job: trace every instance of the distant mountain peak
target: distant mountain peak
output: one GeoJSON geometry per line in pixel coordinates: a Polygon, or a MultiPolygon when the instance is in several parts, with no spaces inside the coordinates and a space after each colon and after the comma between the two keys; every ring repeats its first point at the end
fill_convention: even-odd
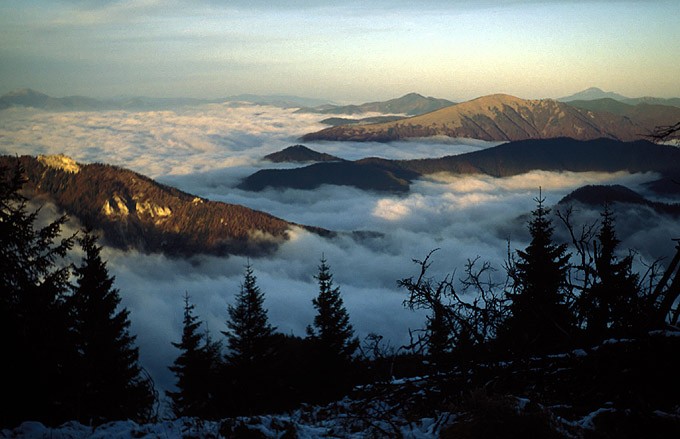
{"type": "Polygon", "coordinates": [[[620,101],[631,99],[618,93],[605,91],[597,87],[591,87],[574,94],[557,99],[558,101],[567,102],[575,100],[594,100],[608,98],[620,101]]]}
{"type": "Polygon", "coordinates": [[[301,109],[300,112],[308,112],[324,114],[360,114],[376,112],[386,114],[404,114],[412,116],[426,113],[440,109],[449,106],[456,104],[448,100],[431,97],[426,97],[418,93],[412,92],[403,96],[385,101],[369,102],[357,105],[353,105],[337,106],[335,105],[301,109]]]}
{"type": "Polygon", "coordinates": [[[264,159],[276,163],[287,162],[298,163],[313,162],[336,161],[341,161],[341,159],[337,157],[324,153],[320,153],[309,148],[303,145],[293,145],[282,150],[265,156],[264,159]]]}
{"type": "Polygon", "coordinates": [[[22,88],[10,92],[5,94],[4,96],[9,97],[30,96],[30,95],[37,96],[47,96],[46,94],[42,93],[30,88],[22,88]]]}
{"type": "MultiPolygon", "coordinates": [[[[635,140],[652,131],[655,127],[677,123],[677,109],[670,107],[647,108],[633,113],[627,113],[618,110],[611,112],[585,109],[552,99],[540,99],[528,100],[505,94],[493,94],[443,108],[424,114],[395,121],[370,124],[335,126],[302,136],[302,141],[332,140],[373,141],[386,142],[411,138],[446,136],[454,138],[472,138],[491,141],[503,141],[563,137],[585,140],[603,137],[622,140],[635,140]]],[[[596,101],[586,99],[579,101],[591,103],[596,101]]]]}

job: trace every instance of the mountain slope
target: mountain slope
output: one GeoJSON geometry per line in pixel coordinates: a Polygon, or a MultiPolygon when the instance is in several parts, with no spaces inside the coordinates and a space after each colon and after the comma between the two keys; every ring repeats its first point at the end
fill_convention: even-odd
{"type": "Polygon", "coordinates": [[[461,173],[466,174],[477,173],[500,177],[517,175],[534,170],[586,172],[588,171],[613,172],[617,171],[670,173],[680,169],[680,149],[672,146],[655,144],[647,141],[623,142],[605,138],[583,141],[567,138],[554,138],[552,139],[532,139],[506,143],[494,147],[459,155],[443,157],[438,159],[422,159],[396,162],[401,166],[421,174],[429,174],[438,172],[461,173]]]}
{"type": "Polygon", "coordinates": [[[268,187],[277,188],[287,188],[309,190],[325,185],[353,186],[363,190],[390,192],[407,192],[412,179],[417,178],[418,174],[393,164],[388,161],[376,162],[368,160],[354,162],[348,161],[316,163],[305,167],[293,169],[260,170],[245,178],[238,187],[245,190],[254,191],[260,191],[268,187]]]}
{"type": "Polygon", "coordinates": [[[651,207],[655,212],[676,216],[680,215],[680,204],[670,204],[650,201],[638,193],[622,185],[588,185],[579,188],[562,198],[558,203],[562,205],[577,202],[598,208],[600,208],[607,203],[620,203],[651,207]]]}
{"type": "Polygon", "coordinates": [[[672,146],[655,144],[647,141],[623,142],[604,138],[586,141],[581,141],[569,138],[535,139],[507,143],[486,149],[458,155],[438,158],[396,161],[372,158],[352,162],[330,163],[318,163],[302,168],[283,170],[261,170],[245,179],[240,187],[247,190],[261,190],[266,187],[312,189],[324,184],[347,185],[370,190],[400,192],[407,191],[412,180],[424,175],[438,173],[467,174],[484,174],[496,177],[504,177],[522,174],[534,170],[584,172],[589,171],[612,172],[625,170],[631,172],[657,172],[663,175],[676,175],[680,170],[680,149],[672,146]]]}
{"type": "Polygon", "coordinates": [[[509,141],[561,137],[569,137],[581,140],[586,140],[604,137],[621,140],[634,140],[651,131],[656,125],[664,125],[653,120],[637,121],[627,117],[605,112],[594,112],[578,108],[552,100],[524,100],[513,96],[498,94],[483,97],[445,108],[423,115],[388,123],[331,127],[302,137],[303,141],[324,140],[380,141],[384,142],[410,138],[427,137],[441,135],[452,137],[471,138],[493,141],[509,141]]]}
{"type": "Polygon", "coordinates": [[[594,112],[607,112],[628,118],[637,122],[642,126],[650,128],[656,126],[668,126],[680,121],[680,108],[675,106],[641,102],[634,104],[614,100],[605,97],[605,99],[587,100],[578,100],[567,103],[572,106],[594,112]]]}
{"type": "Polygon", "coordinates": [[[36,108],[57,111],[82,109],[85,110],[94,110],[103,109],[107,107],[105,103],[96,99],[79,96],[72,96],[60,98],[55,98],[31,89],[21,89],[6,94],[0,97],[0,109],[9,108],[15,106],[36,108]]]}
{"type": "Polygon", "coordinates": [[[325,153],[320,153],[312,150],[302,145],[293,145],[282,150],[271,154],[267,155],[262,159],[277,163],[291,162],[296,163],[312,162],[335,161],[339,161],[342,159],[325,153]]]}
{"type": "Polygon", "coordinates": [[[593,101],[605,99],[618,101],[629,105],[646,104],[653,104],[680,107],[680,98],[661,98],[648,96],[635,98],[630,98],[614,92],[606,92],[596,87],[592,87],[569,96],[556,99],[561,102],[575,103],[573,101],[593,101]]]}
{"type": "MultiPolygon", "coordinates": [[[[52,202],[85,225],[103,231],[104,242],[117,248],[166,253],[172,255],[189,255],[198,253],[255,255],[272,250],[288,238],[288,231],[295,225],[270,215],[241,206],[205,200],[158,183],[144,176],[122,168],[100,164],[81,165],[64,156],[19,157],[28,179],[25,190],[35,197],[40,197],[52,202]]],[[[0,155],[0,168],[15,169],[17,158],[0,155]]],[[[324,230],[308,228],[323,235],[324,230]]]]}
{"type": "Polygon", "coordinates": [[[324,114],[359,114],[373,112],[393,114],[398,114],[415,115],[422,114],[455,104],[445,99],[441,99],[430,97],[425,97],[416,93],[411,93],[401,97],[382,102],[371,102],[358,105],[336,106],[326,106],[314,108],[302,108],[299,112],[308,112],[324,114]]]}

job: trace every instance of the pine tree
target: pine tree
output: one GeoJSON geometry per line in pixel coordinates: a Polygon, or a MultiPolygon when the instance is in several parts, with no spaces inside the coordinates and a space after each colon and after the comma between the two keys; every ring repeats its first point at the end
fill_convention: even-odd
{"type": "Polygon", "coordinates": [[[228,353],[226,355],[225,374],[226,378],[225,387],[222,391],[223,405],[229,414],[252,414],[263,411],[270,406],[271,393],[275,391],[273,374],[271,369],[276,350],[273,327],[269,324],[266,310],[264,306],[264,295],[259,288],[252,268],[248,263],[240,290],[235,299],[235,304],[228,306],[229,319],[227,323],[228,331],[222,332],[227,338],[228,353]]]}
{"type": "Polygon", "coordinates": [[[90,422],[119,419],[145,419],[150,416],[154,399],[153,389],[149,380],[145,378],[138,362],[138,349],[134,345],[135,337],[129,334],[129,313],[127,309],[119,309],[121,299],[118,290],[113,288],[114,278],[110,276],[106,267],[106,262],[102,260],[96,236],[86,231],[79,241],[84,253],[81,265],[75,268],[76,280],[72,298],[75,331],[80,357],[80,369],[81,374],[79,419],[90,422]]]}
{"type": "Polygon", "coordinates": [[[573,317],[566,301],[565,293],[570,256],[567,252],[566,244],[555,244],[552,239],[553,231],[552,223],[549,217],[550,210],[542,206],[545,200],[539,196],[536,210],[532,211],[532,218],[528,225],[532,240],[525,250],[516,250],[518,260],[509,267],[509,274],[513,282],[513,291],[508,294],[510,301],[510,316],[500,330],[499,338],[517,353],[542,353],[563,348],[570,342],[573,331],[573,317]]]}
{"type": "Polygon", "coordinates": [[[26,181],[19,158],[15,169],[0,168],[0,343],[3,347],[4,371],[0,380],[0,399],[3,409],[0,413],[0,424],[10,426],[28,418],[49,423],[62,422],[70,416],[69,395],[72,363],[76,348],[69,333],[66,300],[70,270],[64,259],[73,244],[73,236],[60,239],[62,227],[68,219],[63,216],[40,228],[36,227],[39,210],[28,212],[28,201],[20,192],[26,181]]]}
{"type": "Polygon", "coordinates": [[[311,301],[317,312],[314,318],[313,325],[307,327],[308,339],[311,343],[313,355],[311,359],[311,367],[309,379],[313,384],[315,391],[311,394],[314,399],[320,401],[331,400],[339,397],[349,389],[352,380],[353,366],[353,355],[358,347],[358,340],[353,336],[354,332],[352,326],[349,322],[349,316],[344,306],[339,287],[334,287],[332,274],[325,258],[322,256],[316,277],[319,287],[319,294],[311,301]]]}
{"type": "Polygon", "coordinates": [[[247,265],[243,283],[239,292],[236,297],[236,304],[228,306],[229,319],[227,323],[228,331],[222,333],[227,337],[229,352],[227,359],[231,364],[248,367],[264,361],[272,352],[271,338],[275,329],[268,322],[267,312],[264,306],[264,295],[257,285],[257,280],[250,265],[247,265]]]}
{"type": "Polygon", "coordinates": [[[197,317],[193,315],[194,305],[190,303],[189,295],[185,292],[184,301],[183,330],[180,343],[173,342],[172,345],[180,350],[180,354],[169,368],[176,375],[178,392],[165,391],[172,401],[172,409],[175,416],[199,416],[203,415],[209,402],[207,389],[209,385],[206,381],[211,374],[206,348],[203,344],[203,335],[198,332],[201,325],[197,317]]]}
{"type": "Polygon", "coordinates": [[[633,257],[629,255],[620,259],[615,255],[620,242],[616,234],[614,224],[614,215],[607,204],[602,215],[601,226],[595,242],[595,281],[589,290],[584,291],[580,301],[582,313],[586,319],[586,331],[590,340],[595,341],[602,339],[611,330],[625,332],[644,326],[645,312],[644,300],[640,295],[639,276],[632,272],[633,257]]]}
{"type": "Polygon", "coordinates": [[[317,342],[320,347],[326,354],[339,361],[349,361],[358,347],[358,341],[353,335],[353,329],[349,321],[349,316],[344,306],[339,287],[333,287],[333,278],[326,260],[323,256],[316,277],[319,287],[319,295],[311,301],[317,312],[312,326],[307,327],[308,335],[317,342]]]}

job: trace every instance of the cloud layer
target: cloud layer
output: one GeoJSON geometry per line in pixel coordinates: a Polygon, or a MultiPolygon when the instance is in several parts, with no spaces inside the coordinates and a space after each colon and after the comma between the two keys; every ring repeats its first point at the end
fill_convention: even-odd
{"type": "MultiPolygon", "coordinates": [[[[4,154],[67,154],[82,162],[105,162],[127,167],[196,195],[259,209],[295,222],[346,232],[331,240],[295,229],[291,239],[270,257],[251,260],[273,324],[282,332],[304,336],[304,328],[313,321],[314,310],[310,302],[318,290],[314,277],[322,253],[327,258],[359,337],[376,331],[397,346],[408,341],[408,330],[422,326],[423,315],[403,309],[404,292],[397,289],[396,280],[419,274],[411,258],[422,259],[432,249],[438,248],[431,271],[438,278],[457,270],[460,275],[467,259],[480,256],[500,269],[510,240],[511,249],[525,247],[528,239],[526,223],[540,185],[549,206],[577,187],[591,183],[621,183],[638,190],[652,175],[535,172],[505,179],[477,176],[434,175],[414,183],[408,195],[389,195],[364,192],[348,187],[324,186],[315,191],[273,190],[251,193],[233,188],[241,178],[257,169],[275,165],[258,161],[263,156],[295,143],[300,134],[320,128],[319,115],[306,115],[272,107],[245,105],[208,105],[179,111],[50,113],[20,109],[4,110],[0,118],[0,152],[4,154]],[[358,236],[351,231],[379,232],[358,236]]],[[[239,287],[247,260],[239,257],[222,258],[199,256],[184,260],[107,249],[105,254],[132,319],[143,362],[161,388],[172,386],[173,378],[167,368],[178,352],[169,344],[181,337],[182,295],[188,291],[202,320],[217,339],[226,328],[227,309],[239,287]]],[[[375,156],[390,158],[432,157],[465,152],[494,145],[477,141],[455,141],[449,139],[381,144],[346,142],[307,143],[307,147],[348,159],[375,156]]],[[[633,247],[648,261],[672,253],[671,237],[680,236],[679,223],[636,208],[619,213],[618,222],[624,248],[633,247]]],[[[586,209],[578,212],[579,218],[596,220],[599,212],[586,209]]],[[[567,238],[556,222],[557,237],[567,238]]]]}

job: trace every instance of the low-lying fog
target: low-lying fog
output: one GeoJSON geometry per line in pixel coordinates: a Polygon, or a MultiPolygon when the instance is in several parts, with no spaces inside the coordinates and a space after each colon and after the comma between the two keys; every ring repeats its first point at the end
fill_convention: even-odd
{"type": "MultiPolygon", "coordinates": [[[[430,272],[438,278],[455,271],[460,278],[466,260],[477,256],[493,262],[501,274],[509,240],[511,249],[526,247],[528,236],[526,221],[541,187],[549,206],[577,187],[594,183],[620,183],[643,192],[640,183],[652,179],[653,175],[536,172],[500,180],[484,176],[437,175],[414,183],[409,195],[392,195],[364,192],[348,187],[325,186],[314,191],[287,190],[252,193],[233,188],[240,179],[259,169],[276,165],[258,161],[263,156],[294,144],[302,134],[323,128],[323,115],[296,114],[291,110],[262,106],[225,104],[204,106],[176,111],[51,113],[15,108],[0,112],[0,154],[66,154],[83,163],[102,162],[129,168],[196,195],[262,210],[291,221],[341,231],[381,231],[381,236],[372,234],[359,241],[344,233],[331,241],[296,229],[274,255],[250,260],[266,299],[270,320],[282,332],[303,336],[315,313],[310,300],[318,293],[314,277],[322,253],[326,257],[343,296],[357,335],[361,338],[371,332],[382,334],[395,348],[408,341],[408,329],[421,328],[424,316],[402,308],[405,292],[397,289],[396,280],[419,273],[411,259],[423,259],[431,249],[439,248],[430,272]]],[[[173,385],[173,376],[167,369],[178,352],[170,343],[180,339],[183,293],[188,291],[202,320],[217,339],[226,328],[227,306],[239,288],[247,260],[242,257],[222,258],[199,256],[184,260],[107,249],[104,254],[126,305],[131,310],[132,330],[136,333],[143,365],[151,372],[161,390],[173,385]]],[[[436,140],[384,143],[329,142],[304,144],[312,149],[349,159],[377,156],[387,158],[424,158],[468,152],[498,144],[479,141],[436,140]]],[[[648,261],[673,253],[671,238],[680,236],[679,222],[655,215],[645,209],[629,209],[619,213],[618,224],[624,248],[634,248],[648,261]]],[[[583,218],[597,219],[597,211],[581,211],[583,218]]],[[[555,220],[557,234],[563,234],[559,222],[555,220]]]]}

